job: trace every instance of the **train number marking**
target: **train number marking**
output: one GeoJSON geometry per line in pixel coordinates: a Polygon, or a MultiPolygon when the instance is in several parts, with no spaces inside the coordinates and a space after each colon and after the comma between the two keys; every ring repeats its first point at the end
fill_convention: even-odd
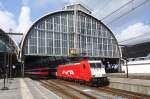
{"type": "Polygon", "coordinates": [[[74,75],[74,71],[72,70],[66,70],[68,71],[63,70],[62,73],[63,74],[70,75],[74,75]]]}

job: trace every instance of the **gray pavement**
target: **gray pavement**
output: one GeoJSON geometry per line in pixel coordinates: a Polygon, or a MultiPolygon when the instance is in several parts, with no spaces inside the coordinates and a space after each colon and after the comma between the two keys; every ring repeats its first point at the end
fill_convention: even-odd
{"type": "MultiPolygon", "coordinates": [[[[6,86],[10,89],[8,90],[0,90],[0,94],[0,99],[61,99],[61,98],[52,92],[40,85],[40,83],[36,81],[34,81],[28,78],[14,78],[14,80],[11,80],[11,84],[9,79],[8,82],[6,80],[6,86]]],[[[3,87],[3,81],[4,80],[0,79],[0,89],[3,87]]]]}
{"type": "MultiPolygon", "coordinates": [[[[0,95],[0,99],[22,99],[21,95],[20,91],[21,93],[21,87],[20,89],[19,82],[20,84],[19,78],[15,78],[13,81],[12,79],[10,84],[10,80],[8,80],[9,82],[6,81],[6,86],[10,89],[8,90],[0,90],[0,95]]],[[[0,83],[0,89],[3,87],[3,81],[1,78],[0,83]]]]}

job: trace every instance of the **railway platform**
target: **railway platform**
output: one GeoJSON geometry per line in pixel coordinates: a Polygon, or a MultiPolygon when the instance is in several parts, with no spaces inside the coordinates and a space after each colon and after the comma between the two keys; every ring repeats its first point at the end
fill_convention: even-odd
{"type": "MultiPolygon", "coordinates": [[[[135,79],[141,79],[150,80],[150,73],[128,73],[128,78],[135,79]]],[[[113,78],[127,78],[127,74],[125,73],[107,73],[107,76],[113,78]]]]}
{"type": "MultiPolygon", "coordinates": [[[[39,84],[39,82],[31,80],[30,78],[14,78],[13,80],[9,80],[7,81],[6,79],[6,85],[8,88],[8,90],[0,90],[0,99],[61,99],[60,97],[55,94],[39,84]]],[[[3,88],[4,84],[3,86],[3,79],[0,79],[0,89],[3,88]]]]}
{"type": "Polygon", "coordinates": [[[143,94],[148,95],[150,95],[150,80],[140,79],[126,78],[113,77],[109,77],[110,83],[109,87],[123,90],[134,92],[143,94]]]}

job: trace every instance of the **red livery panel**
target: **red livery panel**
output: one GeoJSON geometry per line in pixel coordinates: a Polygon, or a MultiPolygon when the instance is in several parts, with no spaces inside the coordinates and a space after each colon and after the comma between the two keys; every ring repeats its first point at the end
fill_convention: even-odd
{"type": "Polygon", "coordinates": [[[79,63],[67,65],[63,66],[64,65],[59,65],[57,71],[57,77],[60,78],[72,79],[81,80],[88,82],[90,82],[90,81],[92,77],[91,73],[90,66],[87,60],[83,60],[85,61],[82,61],[79,63]]]}

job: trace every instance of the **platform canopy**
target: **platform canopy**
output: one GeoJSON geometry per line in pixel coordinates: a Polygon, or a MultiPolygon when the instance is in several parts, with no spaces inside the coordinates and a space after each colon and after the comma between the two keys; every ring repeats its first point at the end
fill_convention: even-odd
{"type": "Polygon", "coordinates": [[[1,29],[0,30],[0,53],[13,53],[17,54],[19,49],[17,45],[13,39],[6,33],[1,29]]]}

